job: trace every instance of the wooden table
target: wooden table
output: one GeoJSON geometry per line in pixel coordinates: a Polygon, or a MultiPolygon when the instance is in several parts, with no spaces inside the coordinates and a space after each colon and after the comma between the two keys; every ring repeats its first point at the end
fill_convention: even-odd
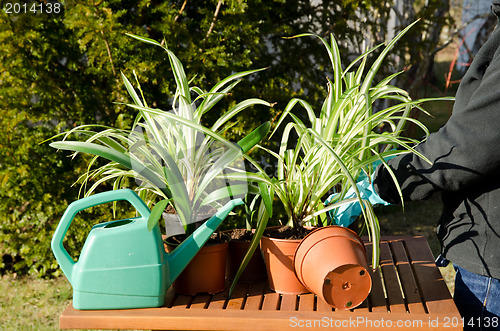
{"type": "MultiPolygon", "coordinates": [[[[435,265],[433,256],[424,237],[383,237],[381,247],[381,267],[372,273],[373,287],[369,296],[362,305],[349,311],[336,311],[311,294],[299,295],[281,295],[270,291],[265,283],[239,285],[231,299],[227,299],[227,293],[212,295],[201,294],[193,297],[189,296],[177,295],[169,288],[165,306],[160,308],[92,311],[77,311],[70,304],[60,316],[60,329],[146,329],[157,330],[161,329],[176,330],[266,330],[327,328],[334,327],[357,330],[398,328],[416,330],[451,330],[462,329],[462,321],[439,270],[435,265]]],[[[367,252],[371,253],[371,244],[367,243],[367,252]]]]}

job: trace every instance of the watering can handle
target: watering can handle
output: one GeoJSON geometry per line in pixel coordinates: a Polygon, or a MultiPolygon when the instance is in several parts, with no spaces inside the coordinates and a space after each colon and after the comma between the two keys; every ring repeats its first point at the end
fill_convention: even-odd
{"type": "Polygon", "coordinates": [[[127,189],[121,189],[119,190],[109,191],[97,194],[75,201],[69,205],[62,217],[56,229],[51,242],[51,248],[62,270],[71,284],[72,284],[72,275],[75,265],[74,261],[63,246],[63,241],[66,234],[72,221],[78,212],[94,206],[120,200],[125,200],[131,203],[142,217],[146,219],[150,216],[150,211],[146,204],[142,200],[133,190],[127,189]]]}

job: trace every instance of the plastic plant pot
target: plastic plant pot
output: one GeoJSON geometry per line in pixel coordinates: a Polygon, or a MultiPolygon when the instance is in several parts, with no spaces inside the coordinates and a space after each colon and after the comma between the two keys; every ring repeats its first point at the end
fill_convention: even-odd
{"type": "Polygon", "coordinates": [[[372,284],[367,262],[366,253],[363,242],[359,236],[351,230],[340,226],[329,226],[316,229],[307,235],[298,246],[294,258],[294,268],[298,279],[305,287],[334,308],[342,310],[346,310],[354,308],[362,303],[370,293],[372,284]]]}

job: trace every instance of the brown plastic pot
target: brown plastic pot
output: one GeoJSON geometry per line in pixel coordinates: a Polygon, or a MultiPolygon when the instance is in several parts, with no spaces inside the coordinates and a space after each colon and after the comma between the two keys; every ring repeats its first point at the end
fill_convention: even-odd
{"type": "MultiPolygon", "coordinates": [[[[213,294],[221,292],[225,290],[225,277],[228,242],[214,244],[205,244],[198,252],[179,276],[173,283],[173,287],[176,293],[187,295],[194,295],[198,293],[206,293],[213,294]]],[[[165,244],[166,252],[171,252],[176,246],[165,244]]]]}
{"type": "Polygon", "coordinates": [[[367,297],[371,290],[372,283],[368,268],[366,253],[363,242],[359,236],[351,230],[340,226],[329,226],[316,229],[307,235],[296,249],[294,260],[294,266],[297,277],[308,289],[331,306],[337,309],[344,310],[351,309],[361,304],[367,297]]]}
{"type": "Polygon", "coordinates": [[[299,280],[296,276],[294,270],[294,255],[298,245],[300,244],[301,240],[295,240],[279,239],[263,236],[260,242],[261,248],[266,266],[269,285],[270,289],[282,294],[300,294],[310,292],[299,280]]]}
{"type": "MultiPolygon", "coordinates": [[[[227,279],[232,280],[234,279],[244,257],[250,246],[250,241],[238,240],[230,240],[227,257],[226,275],[227,279]]],[[[259,249],[256,249],[245,269],[239,278],[239,282],[244,283],[250,283],[263,281],[267,279],[266,267],[261,253],[259,249]]]]}

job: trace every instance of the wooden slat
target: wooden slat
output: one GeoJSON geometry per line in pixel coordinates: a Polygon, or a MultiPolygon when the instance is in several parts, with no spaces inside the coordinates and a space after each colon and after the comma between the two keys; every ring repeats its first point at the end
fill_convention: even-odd
{"type": "Polygon", "coordinates": [[[274,293],[265,293],[262,306],[262,310],[269,310],[274,311],[279,309],[280,294],[276,293],[272,292],[274,293]]]}
{"type": "MultiPolygon", "coordinates": [[[[387,305],[384,292],[383,284],[380,275],[380,269],[372,270],[371,264],[369,270],[372,281],[372,289],[369,296],[369,300],[371,304],[371,312],[387,312],[387,305]]],[[[371,257],[372,253],[372,243],[366,243],[365,245],[368,257],[371,257]]]]}
{"type": "Polygon", "coordinates": [[[391,242],[393,256],[401,283],[407,306],[410,313],[425,313],[425,311],[412,268],[408,259],[402,240],[396,240],[391,242]]]}
{"type": "Polygon", "coordinates": [[[380,274],[380,269],[370,272],[372,279],[372,289],[369,296],[371,305],[371,312],[388,312],[387,305],[382,280],[380,274]]]}
{"type": "Polygon", "coordinates": [[[318,297],[317,298],[317,311],[320,312],[332,312],[333,308],[329,305],[322,299],[318,297]]]}
{"type": "Polygon", "coordinates": [[[193,298],[189,308],[192,309],[202,309],[206,308],[209,304],[211,300],[212,296],[208,294],[199,294],[194,297],[193,298]]]}
{"type": "Polygon", "coordinates": [[[297,306],[297,295],[285,294],[282,295],[280,310],[283,311],[295,311],[297,306]]]}
{"type": "Polygon", "coordinates": [[[418,237],[405,241],[412,267],[415,273],[420,291],[426,306],[429,313],[456,313],[456,307],[453,302],[449,291],[445,283],[439,270],[435,265],[432,253],[424,237],[418,237]]]}
{"type": "Polygon", "coordinates": [[[191,296],[183,295],[177,295],[174,300],[172,304],[172,309],[187,309],[190,304],[192,300],[192,298],[191,296]]]}
{"type": "Polygon", "coordinates": [[[307,293],[309,294],[304,294],[300,295],[299,300],[299,305],[298,310],[302,312],[309,312],[314,311],[315,307],[315,295],[311,293],[307,293]]]}
{"type": "Polygon", "coordinates": [[[228,297],[228,293],[226,289],[226,291],[218,293],[213,295],[212,300],[211,300],[207,309],[214,310],[224,309],[225,304],[228,297]]]}
{"type": "Polygon", "coordinates": [[[248,290],[248,284],[237,284],[234,289],[232,295],[232,296],[228,301],[226,307],[226,309],[243,309],[246,298],[246,294],[248,290]]]}
{"type": "Polygon", "coordinates": [[[369,301],[368,296],[359,306],[354,309],[355,312],[360,313],[365,313],[369,312],[369,301]]]}
{"type": "Polygon", "coordinates": [[[263,294],[266,287],[267,289],[267,283],[265,282],[259,282],[261,283],[256,283],[250,284],[248,292],[248,296],[246,300],[244,309],[247,310],[259,310],[261,307],[262,302],[263,298],[263,294]]]}
{"type": "Polygon", "coordinates": [[[389,310],[392,312],[402,313],[406,312],[406,309],[403,296],[402,291],[399,285],[399,282],[389,245],[387,242],[382,242],[380,245],[380,267],[383,275],[383,279],[388,302],[389,306],[389,310]]]}

